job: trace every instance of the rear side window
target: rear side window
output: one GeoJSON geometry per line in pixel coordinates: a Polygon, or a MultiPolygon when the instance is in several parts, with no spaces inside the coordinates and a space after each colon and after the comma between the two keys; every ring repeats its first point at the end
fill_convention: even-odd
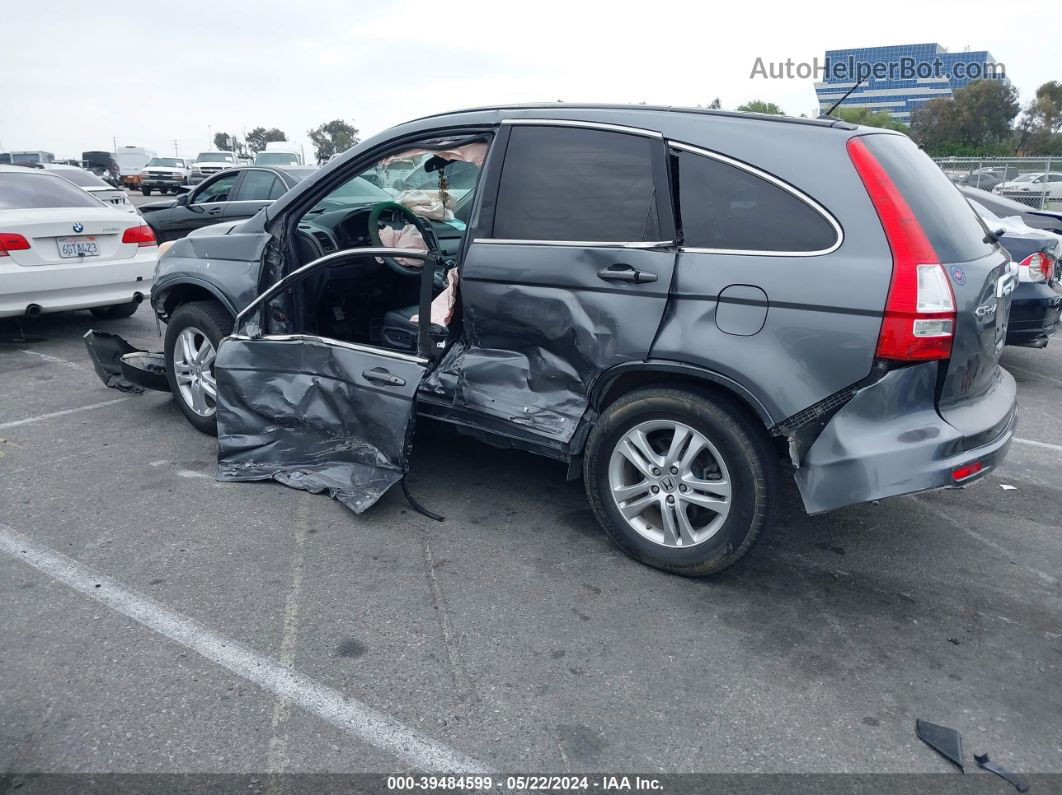
{"type": "Polygon", "coordinates": [[[870,134],[861,138],[891,178],[918,219],[938,256],[946,263],[977,259],[993,252],[995,247],[986,241],[986,229],[958,189],[944,174],[940,168],[906,136],[883,134],[870,134]]]}
{"type": "Polygon", "coordinates": [[[277,178],[274,182],[269,194],[269,199],[274,200],[283,195],[288,189],[281,179],[277,178]]]}
{"type": "Polygon", "coordinates": [[[100,207],[101,203],[84,191],[58,176],[38,173],[9,173],[0,173],[0,209],[23,209],[73,207],[100,207]]]}
{"type": "Polygon", "coordinates": [[[258,170],[247,170],[243,176],[243,180],[238,193],[237,200],[249,201],[258,200],[267,200],[271,198],[271,193],[277,180],[275,176],[270,172],[258,170]]]}
{"type": "Polygon", "coordinates": [[[789,191],[742,168],[702,155],[680,150],[676,153],[678,165],[679,214],[683,233],[683,245],[687,247],[756,252],[814,252],[827,250],[837,242],[837,231],[822,214],[789,191]]]}
{"type": "Polygon", "coordinates": [[[631,134],[567,127],[513,126],[501,176],[495,214],[494,238],[516,240],[614,242],[642,242],[659,240],[652,162],[653,139],[631,134]]]}

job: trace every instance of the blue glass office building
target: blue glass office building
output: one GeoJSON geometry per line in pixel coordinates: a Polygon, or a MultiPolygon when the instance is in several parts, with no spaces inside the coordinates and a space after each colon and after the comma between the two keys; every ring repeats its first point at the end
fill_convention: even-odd
{"type": "Polygon", "coordinates": [[[875,111],[886,111],[902,122],[909,123],[912,110],[929,99],[952,96],[955,90],[979,79],[1006,79],[1004,69],[988,51],[949,52],[938,43],[928,43],[835,50],[826,51],[822,81],[814,83],[821,113],[824,112],[854,86],[862,75],[867,77],[840,106],[850,108],[865,107],[875,111]]]}

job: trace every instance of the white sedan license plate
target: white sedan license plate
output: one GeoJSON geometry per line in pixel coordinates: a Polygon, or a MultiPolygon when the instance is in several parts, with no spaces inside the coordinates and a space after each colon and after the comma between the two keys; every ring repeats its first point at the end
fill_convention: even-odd
{"type": "Polygon", "coordinates": [[[85,236],[70,236],[57,238],[59,253],[62,258],[89,257],[99,256],[96,236],[85,236]]]}

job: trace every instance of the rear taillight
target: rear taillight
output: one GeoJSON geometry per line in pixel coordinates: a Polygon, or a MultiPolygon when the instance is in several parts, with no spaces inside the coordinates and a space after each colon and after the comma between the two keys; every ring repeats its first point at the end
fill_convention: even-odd
{"type": "Polygon", "coordinates": [[[135,227],[131,227],[125,230],[122,239],[122,243],[130,244],[134,243],[141,247],[155,245],[156,239],[151,227],[145,224],[135,227]]]}
{"type": "Polygon", "coordinates": [[[26,238],[19,234],[15,233],[6,233],[0,232],[0,257],[8,256],[9,251],[28,250],[30,245],[26,238]]]}
{"type": "Polygon", "coordinates": [[[979,459],[973,462],[953,469],[952,474],[953,480],[957,482],[968,479],[984,470],[984,465],[979,459]]]}
{"type": "Polygon", "coordinates": [[[847,145],[849,155],[874,205],[892,252],[893,268],[876,354],[878,358],[907,361],[945,359],[950,357],[955,324],[955,301],[947,274],[919,221],[885,170],[860,138],[852,138],[847,145]]]}
{"type": "Polygon", "coordinates": [[[1041,283],[1049,281],[1053,272],[1054,262],[1050,256],[1043,252],[1034,252],[1018,264],[1018,282],[1036,282],[1041,283]]]}

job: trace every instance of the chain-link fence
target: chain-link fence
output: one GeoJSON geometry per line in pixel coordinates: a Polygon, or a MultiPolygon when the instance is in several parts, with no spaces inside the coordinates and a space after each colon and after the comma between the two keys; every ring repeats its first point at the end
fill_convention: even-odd
{"type": "Polygon", "coordinates": [[[952,157],[948,158],[935,158],[935,162],[955,184],[977,188],[1008,197],[1036,209],[1062,210],[1062,157],[994,157],[990,158],[952,157]]]}

